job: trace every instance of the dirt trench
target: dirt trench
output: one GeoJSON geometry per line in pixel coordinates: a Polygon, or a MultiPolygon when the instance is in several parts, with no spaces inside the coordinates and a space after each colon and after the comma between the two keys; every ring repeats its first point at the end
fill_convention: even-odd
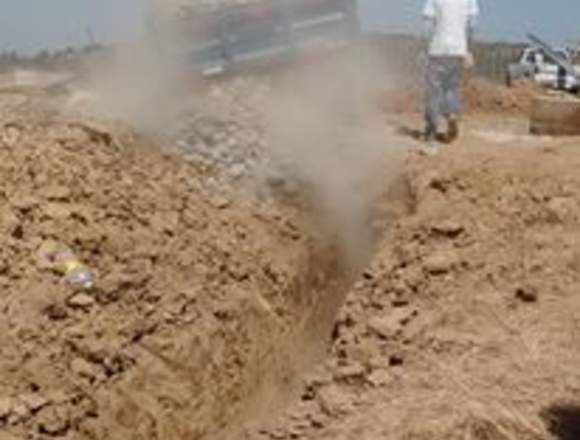
{"type": "Polygon", "coordinates": [[[233,439],[248,420],[261,421],[278,412],[301,390],[302,374],[325,357],[335,318],[353,279],[353,271],[344,265],[332,242],[323,240],[300,209],[279,203],[240,202],[234,195],[207,190],[204,185],[210,176],[176,154],[151,146],[130,131],[59,118],[12,120],[3,124],[0,139],[1,246],[0,253],[0,439],[128,440],[233,439]],[[95,287],[83,292],[70,287],[46,261],[44,252],[55,243],[69,246],[94,273],[95,287]]]}
{"type": "MultiPolygon", "coordinates": [[[[376,255],[350,291],[336,320],[329,358],[306,378],[301,397],[270,424],[246,431],[244,440],[334,439],[382,439],[569,440],[578,438],[579,354],[575,342],[580,334],[578,276],[579,182],[577,168],[580,160],[577,138],[557,145],[552,140],[543,146],[477,144],[471,138],[433,158],[410,159],[403,182],[409,186],[411,215],[399,216],[393,223],[378,225],[384,232],[376,255]]],[[[391,196],[384,200],[385,209],[391,208],[391,196]]]]}

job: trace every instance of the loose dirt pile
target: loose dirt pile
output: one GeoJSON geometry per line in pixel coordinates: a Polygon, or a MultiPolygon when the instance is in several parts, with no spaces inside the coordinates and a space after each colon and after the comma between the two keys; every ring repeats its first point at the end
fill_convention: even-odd
{"type": "MultiPolygon", "coordinates": [[[[523,86],[516,88],[509,88],[505,86],[492,83],[487,80],[479,78],[471,78],[465,84],[462,95],[464,111],[469,114],[489,113],[500,114],[528,115],[531,108],[533,97],[539,92],[533,86],[523,86]]],[[[389,93],[385,100],[384,109],[389,112],[402,113],[416,113],[422,111],[423,101],[423,89],[414,85],[402,88],[403,93],[389,93]]]]}
{"type": "Polygon", "coordinates": [[[204,191],[202,181],[209,177],[175,154],[148,147],[129,132],[107,130],[75,121],[25,119],[3,124],[0,139],[1,246],[0,253],[0,439],[175,439],[218,438],[221,431],[227,431],[242,414],[250,414],[284,395],[301,369],[316,352],[315,344],[323,340],[312,333],[312,344],[304,342],[296,353],[292,344],[303,331],[312,332],[308,319],[320,324],[324,316],[311,314],[331,284],[333,295],[338,289],[332,258],[324,260],[301,229],[298,213],[281,207],[244,205],[225,196],[204,191]],[[94,273],[95,288],[76,292],[51,270],[44,251],[55,242],[69,246],[94,273]]]}
{"type": "Polygon", "coordinates": [[[579,439],[580,352],[575,348],[580,335],[579,256],[580,179],[577,172],[580,156],[578,151],[550,149],[538,151],[486,147],[479,150],[455,149],[434,160],[412,160],[400,188],[385,201],[385,209],[391,209],[398,198],[402,213],[384,237],[375,260],[349,295],[337,321],[329,360],[306,380],[301,400],[269,425],[249,428],[245,439],[496,439],[579,439]]]}

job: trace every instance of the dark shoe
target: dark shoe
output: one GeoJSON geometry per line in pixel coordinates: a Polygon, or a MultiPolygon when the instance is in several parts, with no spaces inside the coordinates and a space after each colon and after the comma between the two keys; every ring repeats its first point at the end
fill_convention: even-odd
{"type": "Polygon", "coordinates": [[[459,124],[458,120],[456,116],[453,115],[448,117],[448,126],[447,137],[446,141],[449,143],[453,142],[458,138],[459,134],[459,124]]]}
{"type": "Polygon", "coordinates": [[[439,146],[437,140],[437,135],[433,134],[434,135],[425,135],[424,141],[418,150],[419,154],[426,156],[436,156],[439,152],[439,146]]]}
{"type": "Polygon", "coordinates": [[[422,140],[426,143],[434,143],[438,140],[438,136],[437,132],[427,130],[423,133],[422,140]]]}

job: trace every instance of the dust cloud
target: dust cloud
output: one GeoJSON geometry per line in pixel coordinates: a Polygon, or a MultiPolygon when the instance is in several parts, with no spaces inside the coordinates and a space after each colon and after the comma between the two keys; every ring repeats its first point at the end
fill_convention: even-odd
{"type": "MultiPolygon", "coordinates": [[[[372,202],[377,192],[373,182],[381,181],[376,188],[383,187],[385,182],[379,178],[396,169],[401,156],[390,142],[384,122],[378,118],[376,100],[388,82],[383,65],[379,67],[371,54],[354,50],[330,59],[320,59],[310,65],[288,69],[276,83],[266,104],[259,111],[265,117],[266,155],[274,159],[265,163],[276,164],[275,173],[282,173],[284,178],[297,180],[308,188],[322,214],[322,229],[338,236],[342,251],[349,265],[359,267],[367,262],[372,249],[372,240],[368,221],[372,202]]],[[[92,70],[92,90],[97,98],[92,107],[108,117],[121,119],[148,133],[161,134],[195,98],[192,70],[170,47],[179,48],[180,42],[170,22],[166,20],[172,7],[163,8],[163,3],[151,1],[149,11],[145,16],[142,35],[138,42],[117,48],[112,59],[92,70]]],[[[265,170],[256,170],[257,175],[265,170]]]]}
{"type": "Polygon", "coordinates": [[[281,167],[287,178],[293,178],[308,188],[321,212],[323,229],[337,236],[345,261],[353,268],[360,268],[368,262],[373,248],[370,220],[373,203],[389,175],[396,172],[403,156],[395,143],[390,141],[391,135],[376,108],[377,97],[388,81],[384,71],[378,68],[371,57],[357,53],[347,53],[343,58],[321,63],[288,74],[280,90],[276,90],[267,112],[270,152],[281,167]]]}
{"type": "Polygon", "coordinates": [[[92,62],[88,67],[88,80],[87,89],[81,93],[80,99],[91,113],[109,118],[122,120],[149,134],[160,134],[177,118],[191,94],[188,90],[190,80],[187,63],[179,51],[169,49],[178,46],[178,36],[171,23],[168,11],[161,7],[164,4],[153,0],[143,0],[145,5],[136,36],[132,40],[116,45],[111,53],[92,62]]]}

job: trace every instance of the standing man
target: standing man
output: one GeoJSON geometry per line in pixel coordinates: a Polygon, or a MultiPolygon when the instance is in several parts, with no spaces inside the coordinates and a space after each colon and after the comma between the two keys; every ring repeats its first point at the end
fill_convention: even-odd
{"type": "Polygon", "coordinates": [[[478,0],[427,0],[422,14],[427,22],[429,42],[427,71],[426,78],[427,88],[425,98],[425,113],[427,152],[436,153],[438,149],[436,144],[440,117],[446,117],[448,125],[446,139],[448,143],[455,140],[459,133],[459,115],[461,107],[461,82],[463,69],[472,67],[474,62],[470,50],[470,45],[476,20],[479,14],[478,0]]]}

